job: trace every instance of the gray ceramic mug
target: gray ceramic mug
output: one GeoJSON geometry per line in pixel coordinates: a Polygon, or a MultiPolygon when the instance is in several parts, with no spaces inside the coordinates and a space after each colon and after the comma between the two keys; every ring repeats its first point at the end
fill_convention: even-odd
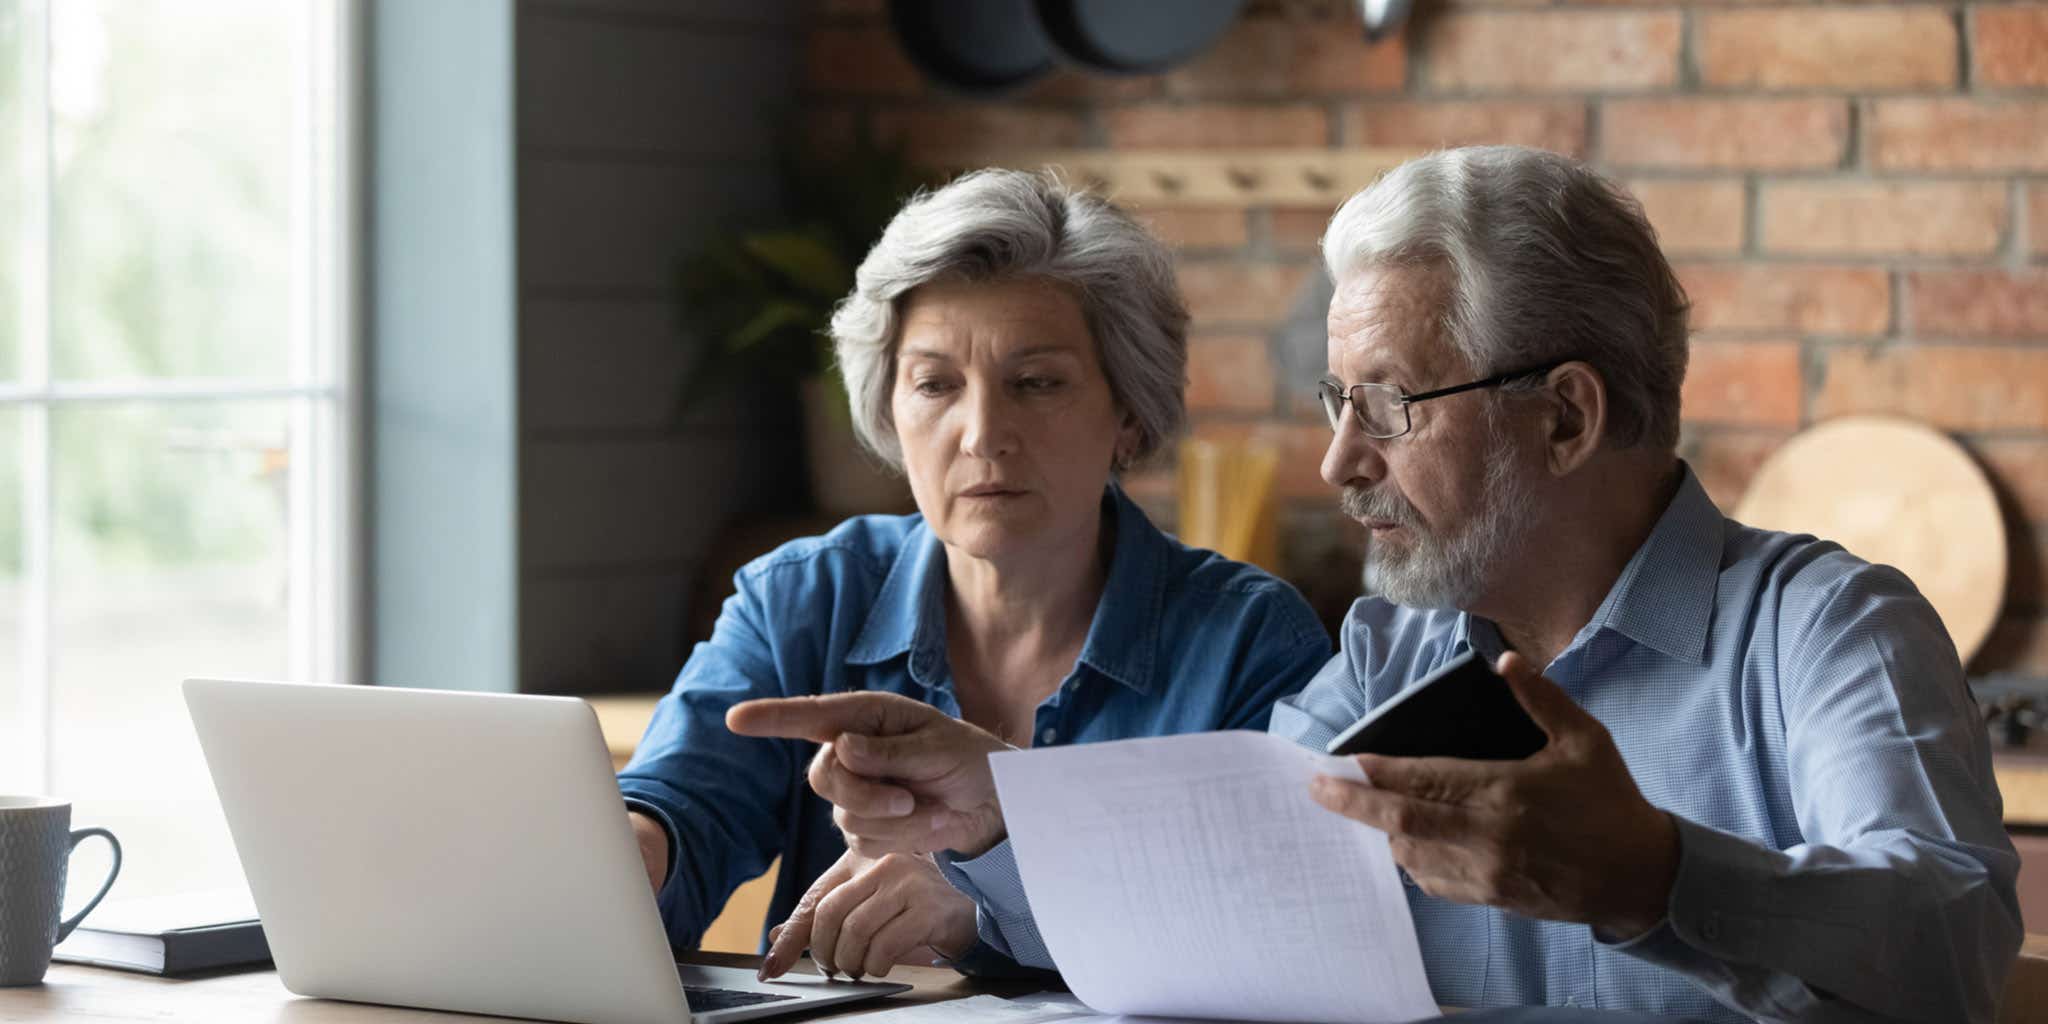
{"type": "Polygon", "coordinates": [[[0,796],[0,987],[39,984],[47,969],[53,950],[103,898],[117,876],[121,863],[121,847],[113,835],[103,828],[70,829],[71,803],[57,798],[26,796],[0,796]],[[80,841],[91,836],[103,837],[112,848],[113,860],[109,874],[89,903],[68,919],[59,919],[70,855],[80,841]]]}

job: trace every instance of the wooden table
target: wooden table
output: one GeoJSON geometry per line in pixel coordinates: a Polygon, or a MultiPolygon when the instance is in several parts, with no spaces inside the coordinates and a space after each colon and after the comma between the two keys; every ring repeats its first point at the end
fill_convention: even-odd
{"type": "MultiPolygon", "coordinates": [[[[299,997],[284,989],[275,970],[213,974],[180,980],[70,964],[53,964],[41,985],[0,989],[0,1022],[41,1022],[73,1019],[97,1022],[146,1021],[155,1024],[239,1024],[246,1021],[279,1024],[447,1024],[458,1021],[503,1021],[508,1019],[299,997]]],[[[1013,997],[1044,989],[1043,984],[975,982],[945,968],[898,966],[886,979],[913,984],[913,991],[881,1000],[774,1018],[792,1021],[826,1020],[896,1006],[937,1002],[980,994],[1013,997]]],[[[724,966],[756,967],[760,958],[741,954],[697,953],[685,957],[691,962],[724,966]]],[[[808,960],[795,967],[796,972],[816,973],[808,960]]]]}

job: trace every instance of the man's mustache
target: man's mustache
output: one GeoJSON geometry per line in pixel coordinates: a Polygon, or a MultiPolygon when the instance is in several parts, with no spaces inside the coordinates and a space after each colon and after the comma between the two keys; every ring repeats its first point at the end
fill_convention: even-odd
{"type": "Polygon", "coordinates": [[[1399,495],[1389,490],[1371,490],[1355,487],[1344,487],[1339,502],[1341,511],[1355,520],[1385,522],[1403,526],[1413,526],[1418,518],[1412,505],[1399,495]]]}

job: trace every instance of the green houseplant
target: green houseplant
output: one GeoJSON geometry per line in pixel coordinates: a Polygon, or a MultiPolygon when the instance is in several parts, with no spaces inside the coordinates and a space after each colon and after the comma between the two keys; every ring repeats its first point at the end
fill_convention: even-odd
{"type": "Polygon", "coordinates": [[[743,379],[755,386],[785,384],[797,391],[805,418],[806,454],[814,504],[822,511],[840,514],[900,510],[909,504],[903,480],[860,449],[852,434],[844,385],[835,368],[827,329],[833,306],[853,289],[855,268],[904,200],[928,179],[896,150],[865,144],[828,158],[787,155],[780,161],[783,205],[774,218],[715,235],[684,262],[678,288],[684,320],[702,341],[683,397],[687,406],[743,379]]]}

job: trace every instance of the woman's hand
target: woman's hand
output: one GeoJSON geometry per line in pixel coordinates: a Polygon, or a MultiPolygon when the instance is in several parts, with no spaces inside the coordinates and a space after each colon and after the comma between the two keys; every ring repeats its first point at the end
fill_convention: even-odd
{"type": "Polygon", "coordinates": [[[662,826],[651,818],[635,811],[629,811],[628,816],[652,889],[658,894],[663,886],[668,868],[668,838],[662,826]]]}
{"type": "Polygon", "coordinates": [[[842,972],[857,980],[864,976],[883,977],[898,963],[916,963],[962,955],[977,941],[976,908],[972,900],[951,887],[929,855],[890,854],[873,861],[849,851],[810,887],[788,919],[773,931],[770,951],[758,973],[763,981],[784,974],[808,945],[815,961],[827,976],[842,972]]]}
{"type": "Polygon", "coordinates": [[[976,857],[1001,840],[1006,832],[987,754],[1011,748],[995,735],[906,696],[881,692],[856,692],[821,696],[744,701],[727,711],[727,725],[736,734],[809,740],[823,745],[809,768],[809,782],[817,794],[835,805],[834,818],[851,849],[867,857],[949,850],[976,857]]]}

